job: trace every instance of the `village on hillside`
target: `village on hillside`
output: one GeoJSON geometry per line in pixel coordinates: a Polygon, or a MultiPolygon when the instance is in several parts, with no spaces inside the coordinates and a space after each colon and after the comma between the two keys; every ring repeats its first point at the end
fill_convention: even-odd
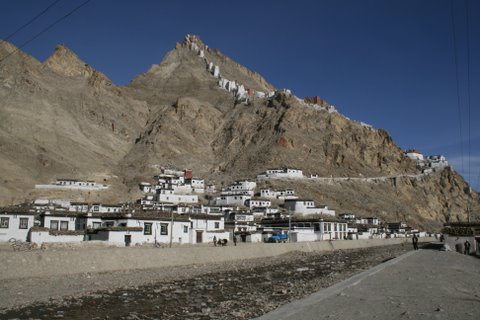
{"type": "MultiPolygon", "coordinates": [[[[374,239],[410,237],[414,234],[420,237],[433,235],[428,232],[412,228],[406,221],[381,221],[374,213],[363,217],[353,212],[338,212],[324,204],[318,205],[311,199],[304,199],[292,189],[275,189],[258,186],[263,182],[270,180],[318,179],[317,175],[306,177],[299,168],[281,168],[269,169],[258,175],[255,180],[241,180],[219,187],[207,183],[204,179],[194,176],[192,170],[162,167],[150,182],[141,182],[138,187],[145,195],[133,203],[108,204],[100,203],[74,202],[64,199],[37,199],[31,203],[20,204],[0,210],[0,242],[30,242],[38,245],[52,243],[69,243],[95,241],[117,246],[192,244],[208,243],[222,245],[250,242],[288,242],[374,239]]],[[[83,181],[72,179],[59,179],[51,184],[36,185],[37,189],[64,189],[102,191],[110,186],[90,181],[83,181]]],[[[425,157],[417,151],[410,150],[405,152],[406,156],[416,161],[424,175],[449,165],[443,156],[425,157]]]]}

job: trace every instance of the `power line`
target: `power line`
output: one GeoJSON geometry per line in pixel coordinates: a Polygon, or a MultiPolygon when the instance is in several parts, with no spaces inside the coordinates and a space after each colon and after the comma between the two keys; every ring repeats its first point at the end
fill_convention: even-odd
{"type": "Polygon", "coordinates": [[[25,28],[32,23],[37,19],[44,14],[52,7],[56,4],[62,0],[57,0],[55,1],[47,7],[41,12],[32,18],[26,23],[10,34],[6,37],[3,39],[6,41],[13,37],[16,34],[25,28]]]}
{"type": "Polygon", "coordinates": [[[461,167],[463,173],[464,171],[464,156],[463,135],[462,116],[460,98],[459,80],[458,63],[456,39],[455,21],[454,16],[454,0],[451,0],[451,16],[452,28],[453,38],[454,60],[455,67],[456,83],[456,87],[457,105],[459,120],[460,135],[461,157],[461,167]]]}
{"type": "Polygon", "coordinates": [[[43,34],[59,23],[90,2],[92,0],[87,0],[82,3],[66,14],[58,19],[54,22],[45,28],[41,30],[41,31],[31,38],[18,47],[13,51],[1,59],[0,58],[0,63],[1,63],[9,57],[17,52],[25,46],[36,39],[43,34]]]}
{"type": "Polygon", "coordinates": [[[465,0],[465,4],[466,26],[466,42],[467,50],[466,48],[467,62],[467,96],[468,118],[468,179],[470,182],[471,174],[471,102],[470,85],[471,87],[470,78],[470,47],[469,16],[469,1],[465,0]]]}

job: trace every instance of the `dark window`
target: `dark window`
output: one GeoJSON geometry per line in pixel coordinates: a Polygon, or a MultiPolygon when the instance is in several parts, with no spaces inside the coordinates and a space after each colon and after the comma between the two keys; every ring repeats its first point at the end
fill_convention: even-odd
{"type": "Polygon", "coordinates": [[[68,230],[68,225],[69,225],[68,221],[61,221],[60,224],[60,230],[68,230]]]}
{"type": "Polygon", "coordinates": [[[28,218],[20,218],[19,223],[19,229],[27,229],[28,227],[28,218]]]}
{"type": "Polygon", "coordinates": [[[50,229],[53,230],[58,230],[59,225],[58,224],[58,220],[51,220],[50,223],[50,229]]]}
{"type": "Polygon", "coordinates": [[[160,226],[160,230],[161,228],[160,233],[162,235],[168,235],[168,224],[166,223],[161,223],[160,226]]]}
{"type": "Polygon", "coordinates": [[[219,222],[215,222],[215,228],[218,229],[220,227],[220,223],[219,222]]]}
{"type": "Polygon", "coordinates": [[[188,233],[188,226],[184,226],[184,233],[188,233]]]}
{"type": "Polygon", "coordinates": [[[152,233],[152,223],[144,223],[144,235],[151,235],[152,233]]]}
{"type": "Polygon", "coordinates": [[[9,217],[3,217],[1,218],[0,219],[0,228],[9,228],[9,217]]]}

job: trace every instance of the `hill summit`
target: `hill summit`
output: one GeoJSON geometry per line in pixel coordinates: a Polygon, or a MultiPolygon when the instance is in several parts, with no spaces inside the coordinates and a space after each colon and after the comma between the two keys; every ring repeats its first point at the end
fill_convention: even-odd
{"type": "MultiPolygon", "coordinates": [[[[414,162],[406,157],[387,132],[346,118],[332,106],[320,99],[300,99],[286,89],[277,89],[256,72],[250,70],[203,43],[198,36],[188,35],[159,62],[124,86],[116,86],[107,77],[84,62],[73,52],[61,44],[43,64],[20,50],[0,63],[0,169],[2,173],[0,188],[0,201],[4,204],[32,199],[41,195],[32,188],[37,183],[44,183],[60,177],[104,180],[113,186],[108,191],[95,194],[67,194],[78,200],[116,202],[136,199],[137,184],[157,173],[155,167],[171,165],[188,168],[219,186],[237,178],[251,178],[270,167],[293,167],[302,169],[305,174],[333,178],[329,184],[307,181],[288,182],[297,192],[333,207],[339,212],[355,211],[361,214],[375,214],[385,218],[402,219],[409,217],[414,223],[437,225],[448,217],[465,218],[466,207],[479,204],[477,194],[469,194],[466,182],[451,168],[429,175],[420,175],[414,162]],[[367,177],[391,177],[387,179],[369,181],[367,177]],[[353,178],[336,182],[335,177],[353,178]]],[[[0,42],[0,57],[17,49],[11,44],[0,42]]],[[[51,197],[67,196],[52,193],[51,197]]]]}

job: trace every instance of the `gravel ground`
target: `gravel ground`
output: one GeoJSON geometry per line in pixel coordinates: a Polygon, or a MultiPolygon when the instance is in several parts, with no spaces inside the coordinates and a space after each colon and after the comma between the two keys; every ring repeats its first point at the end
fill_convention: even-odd
{"type": "Polygon", "coordinates": [[[5,319],[199,319],[250,319],[261,315],[291,301],[299,299],[347,278],[354,274],[402,254],[411,249],[410,246],[397,245],[362,249],[307,253],[295,252],[268,259],[255,259],[225,263],[200,265],[106,273],[84,274],[54,278],[35,278],[3,281],[0,296],[0,318],[5,319]]]}

